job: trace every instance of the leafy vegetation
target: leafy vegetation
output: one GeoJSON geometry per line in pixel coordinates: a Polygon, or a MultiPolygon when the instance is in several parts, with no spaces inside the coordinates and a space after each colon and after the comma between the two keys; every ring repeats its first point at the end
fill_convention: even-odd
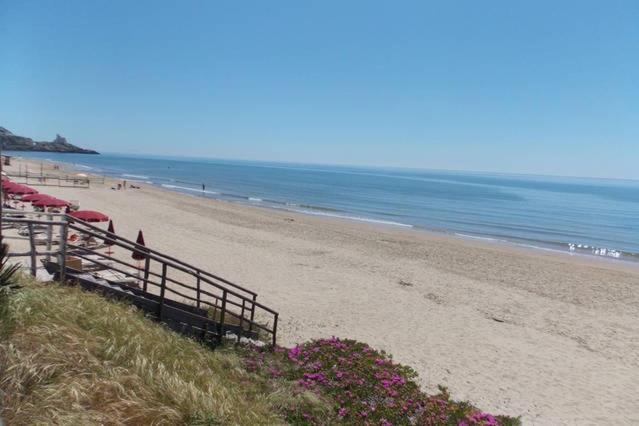
{"type": "Polygon", "coordinates": [[[257,347],[247,347],[244,355],[246,368],[270,379],[276,388],[279,381],[295,381],[300,389],[314,392],[332,403],[332,417],[296,410],[287,413],[289,421],[310,424],[330,424],[338,422],[343,424],[398,425],[435,425],[476,426],[518,425],[520,420],[503,416],[494,416],[477,409],[468,403],[452,401],[446,389],[441,388],[438,395],[425,395],[415,381],[417,374],[413,369],[393,362],[388,354],[373,349],[365,343],[332,337],[328,339],[318,339],[290,349],[278,348],[274,354],[257,347]]]}
{"type": "Polygon", "coordinates": [[[20,264],[8,264],[8,252],[9,250],[7,245],[3,243],[0,243],[0,290],[5,290],[5,294],[8,289],[15,284],[15,275],[20,268],[20,264]]]}

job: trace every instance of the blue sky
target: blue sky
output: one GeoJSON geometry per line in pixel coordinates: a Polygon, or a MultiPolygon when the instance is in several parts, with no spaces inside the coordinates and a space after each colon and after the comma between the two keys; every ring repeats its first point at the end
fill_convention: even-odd
{"type": "Polygon", "coordinates": [[[0,126],[39,140],[50,140],[59,132],[74,143],[104,151],[246,159],[631,178],[639,178],[639,1],[411,1],[152,1],[54,1],[12,2],[0,0],[0,126]]]}

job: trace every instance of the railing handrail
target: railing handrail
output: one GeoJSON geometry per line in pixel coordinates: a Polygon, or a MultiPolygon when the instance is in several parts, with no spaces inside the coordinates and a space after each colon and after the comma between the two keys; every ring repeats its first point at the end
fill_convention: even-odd
{"type": "MultiPolygon", "coordinates": [[[[163,268],[163,277],[151,271],[146,271],[154,276],[162,277],[164,287],[167,280],[181,287],[192,291],[196,291],[197,299],[186,296],[178,291],[166,288],[169,292],[212,306],[199,296],[213,297],[213,300],[222,302],[221,315],[228,314],[240,320],[240,324],[245,323],[263,330],[271,334],[275,344],[277,322],[279,315],[276,311],[258,302],[256,293],[213,274],[155,250],[135,242],[63,213],[11,211],[3,211],[4,220],[9,223],[26,224],[32,232],[33,225],[48,225],[50,233],[52,225],[62,226],[65,236],[70,229],[90,235],[98,239],[111,241],[116,245],[132,252],[142,252],[146,258],[161,263],[163,268]],[[167,277],[165,273],[167,266],[197,279],[197,288],[167,277]],[[273,328],[271,329],[253,320],[256,308],[273,315],[273,328]],[[217,295],[199,287],[201,283],[208,284],[222,294],[217,295]],[[29,216],[31,215],[47,215],[51,220],[32,219],[12,216],[29,216]],[[227,303],[238,308],[242,308],[241,315],[227,309],[227,303]],[[224,284],[234,287],[248,295],[236,292],[224,284]],[[245,312],[250,313],[250,318],[245,318],[245,312]],[[238,298],[239,303],[228,297],[238,298]]],[[[71,244],[62,244],[58,253],[64,257],[67,252],[67,247],[80,249],[90,253],[97,254],[102,258],[112,260],[124,265],[132,266],[126,262],[98,252],[92,249],[71,244]]],[[[32,250],[27,254],[32,256],[32,270],[34,266],[34,256],[39,255],[32,240],[31,242],[32,250]]],[[[102,262],[80,256],[99,265],[104,265],[102,262]]],[[[145,277],[146,281],[152,285],[159,285],[145,277]]],[[[64,268],[66,263],[63,258],[60,268],[64,268]]],[[[133,276],[127,272],[122,272],[129,276],[133,276]]],[[[111,268],[121,272],[119,268],[111,268]]]]}
{"type": "Polygon", "coordinates": [[[146,246],[140,245],[133,241],[126,238],[102,229],[89,223],[65,214],[61,214],[70,222],[78,222],[85,226],[95,230],[109,237],[109,239],[115,241],[120,240],[132,245],[139,251],[147,253],[152,253],[156,255],[182,265],[187,268],[220,281],[230,286],[247,293],[253,296],[257,296],[257,293],[216,275],[208,272],[178,259],[174,257],[157,251],[146,246]]]}
{"type": "MultiPolygon", "coordinates": [[[[183,265],[183,262],[174,262],[170,257],[166,257],[154,250],[150,250],[148,247],[140,245],[124,238],[120,238],[116,234],[105,232],[101,233],[106,235],[106,238],[95,232],[90,231],[88,232],[83,228],[76,226],[72,223],[68,223],[69,228],[82,232],[85,232],[100,239],[108,239],[116,243],[121,247],[130,249],[132,251],[140,252],[151,259],[161,263],[165,263],[173,268],[191,275],[194,275],[198,271],[183,265]],[[132,248],[126,246],[126,244],[132,246],[132,248]],[[122,240],[125,244],[122,244],[122,240]]],[[[201,276],[201,280],[223,291],[227,291],[232,295],[241,299],[244,299],[253,303],[253,299],[227,288],[220,284],[210,280],[206,276],[201,276]]],[[[253,292],[248,292],[252,295],[258,296],[253,292]]]]}
{"type": "MultiPolygon", "coordinates": [[[[269,329],[263,325],[259,323],[243,317],[234,312],[227,310],[226,313],[231,315],[237,319],[248,323],[272,334],[274,330],[269,329]]],[[[108,266],[108,268],[130,277],[134,277],[134,275],[122,269],[108,265],[104,263],[80,254],[73,254],[76,256],[83,258],[101,266],[108,266]]],[[[196,301],[196,298],[189,296],[167,286],[165,291],[168,291],[179,296],[192,301],[196,301]]],[[[215,299],[221,300],[224,298],[202,290],[203,293],[215,299]]],[[[200,300],[200,302],[212,308],[217,308],[214,304],[205,300],[200,300]]],[[[159,288],[162,285],[150,280],[147,282],[159,288]]],[[[227,303],[230,303],[238,307],[242,307],[242,305],[232,301],[227,300],[227,303]]],[[[110,260],[114,260],[118,261],[118,259],[111,258],[103,256],[110,260]]],[[[158,277],[162,277],[162,274],[153,274],[158,277]]],[[[182,284],[181,286],[189,289],[190,287],[182,284]]],[[[126,262],[119,262],[123,264],[127,266],[126,262]]],[[[277,315],[277,312],[272,312],[276,315],[277,315]]],[[[168,276],[164,278],[168,280],[168,276]]]]}
{"type": "MultiPolygon", "coordinates": [[[[184,266],[196,272],[200,272],[202,275],[211,277],[239,290],[243,291],[253,296],[257,296],[257,293],[221,277],[206,271],[200,268],[187,263],[176,258],[145,246],[140,245],[133,241],[121,236],[102,229],[89,223],[64,213],[33,212],[13,211],[3,211],[3,214],[16,215],[35,214],[66,218],[67,222],[77,222],[96,231],[109,237],[109,239],[116,241],[117,240],[123,241],[136,247],[137,251],[152,253],[159,256],[184,266]]],[[[28,219],[12,218],[8,221],[27,223],[33,223],[46,225],[51,224],[58,224],[61,222],[51,221],[45,221],[37,219],[28,219]]]]}

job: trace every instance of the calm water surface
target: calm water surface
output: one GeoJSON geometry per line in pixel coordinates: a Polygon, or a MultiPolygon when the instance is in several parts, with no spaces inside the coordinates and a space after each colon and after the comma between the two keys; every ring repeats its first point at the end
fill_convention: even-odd
{"type": "Polygon", "coordinates": [[[39,153],[12,153],[18,156],[71,163],[79,170],[116,177],[130,181],[143,181],[174,190],[196,195],[293,210],[311,214],[443,231],[478,238],[499,239],[546,249],[569,250],[572,243],[575,252],[633,259],[639,254],[639,181],[496,174],[463,172],[310,165],[299,164],[117,155],[94,155],[39,153]]]}

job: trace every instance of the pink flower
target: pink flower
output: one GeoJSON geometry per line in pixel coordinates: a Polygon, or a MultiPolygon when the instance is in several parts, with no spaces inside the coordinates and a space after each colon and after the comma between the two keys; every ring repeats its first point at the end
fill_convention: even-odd
{"type": "Polygon", "coordinates": [[[348,411],[348,409],[344,407],[340,407],[338,411],[338,416],[341,417],[345,417],[347,415],[348,411]]]}
{"type": "Polygon", "coordinates": [[[295,360],[299,355],[301,351],[300,347],[298,346],[289,349],[288,354],[288,358],[292,360],[295,360]]]}

